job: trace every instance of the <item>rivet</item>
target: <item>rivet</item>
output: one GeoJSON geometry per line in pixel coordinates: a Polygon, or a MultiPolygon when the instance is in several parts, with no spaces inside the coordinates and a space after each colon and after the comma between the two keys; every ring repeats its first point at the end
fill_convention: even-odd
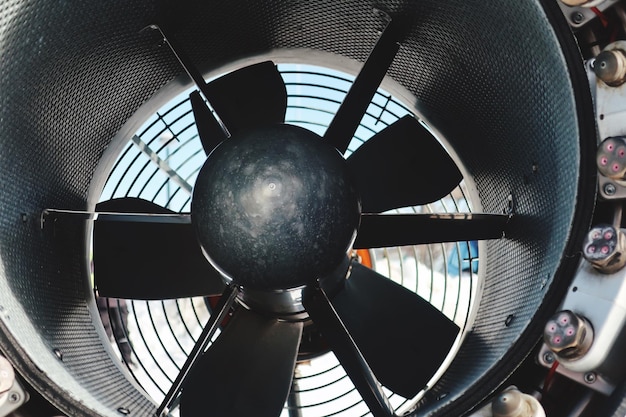
{"type": "Polygon", "coordinates": [[[508,327],[509,327],[513,320],[515,316],[512,314],[510,314],[505,320],[505,326],[508,327]]]}

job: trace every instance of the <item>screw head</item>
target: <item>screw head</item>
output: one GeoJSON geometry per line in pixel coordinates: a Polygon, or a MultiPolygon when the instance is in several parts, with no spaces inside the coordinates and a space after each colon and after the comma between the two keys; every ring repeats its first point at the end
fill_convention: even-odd
{"type": "Polygon", "coordinates": [[[597,379],[597,375],[593,372],[589,372],[584,374],[583,378],[586,383],[591,384],[595,383],[595,382],[597,379]]]}
{"type": "Polygon", "coordinates": [[[543,356],[543,360],[548,364],[550,364],[554,363],[555,359],[554,354],[551,352],[545,352],[543,356]]]}
{"type": "Polygon", "coordinates": [[[584,16],[582,13],[577,11],[571,14],[571,19],[573,23],[578,24],[582,23],[583,22],[585,17],[584,16]]]}
{"type": "Polygon", "coordinates": [[[611,196],[615,195],[616,191],[617,191],[615,185],[611,183],[608,183],[604,185],[603,190],[606,195],[611,196]]]}
{"type": "Polygon", "coordinates": [[[17,403],[21,400],[21,396],[19,393],[15,392],[11,392],[8,397],[8,401],[13,404],[17,403]]]}

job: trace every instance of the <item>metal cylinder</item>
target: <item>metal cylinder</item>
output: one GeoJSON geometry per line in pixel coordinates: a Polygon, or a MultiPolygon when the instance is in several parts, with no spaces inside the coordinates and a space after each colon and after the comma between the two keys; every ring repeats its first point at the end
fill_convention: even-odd
{"type": "Polygon", "coordinates": [[[619,49],[614,49],[601,52],[596,58],[593,68],[597,78],[601,80],[608,85],[615,87],[623,84],[626,80],[626,56],[623,50],[619,49]]]}

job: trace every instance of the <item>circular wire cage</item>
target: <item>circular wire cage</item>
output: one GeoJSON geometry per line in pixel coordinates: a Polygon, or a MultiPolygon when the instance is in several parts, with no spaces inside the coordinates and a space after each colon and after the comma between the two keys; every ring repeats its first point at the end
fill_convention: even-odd
{"type": "MultiPolygon", "coordinates": [[[[110,173],[100,197],[101,201],[123,197],[137,197],[151,201],[176,212],[188,212],[191,208],[191,190],[206,157],[197,131],[187,90],[180,92],[155,113],[149,116],[120,153],[110,173]]],[[[198,338],[211,313],[210,298],[196,297],[183,299],[151,301],[98,298],[98,306],[105,329],[116,351],[134,378],[157,403],[165,396],[198,338]]],[[[361,262],[419,295],[441,311],[461,328],[459,341],[469,327],[480,285],[478,270],[478,243],[472,241],[362,250],[354,253],[361,262]]],[[[282,416],[366,416],[370,412],[333,353],[329,352],[297,362],[291,389],[282,416]]],[[[288,101],[285,123],[301,126],[322,136],[355,78],[350,75],[322,67],[298,64],[279,64],[278,68],[287,87],[288,101]]],[[[377,91],[346,152],[346,158],[372,136],[412,111],[397,98],[381,88],[377,91]]],[[[463,180],[449,195],[431,204],[394,210],[398,212],[427,213],[455,213],[473,211],[463,180]]],[[[410,409],[425,391],[410,400],[386,390],[393,408],[400,412],[410,409]]]]}

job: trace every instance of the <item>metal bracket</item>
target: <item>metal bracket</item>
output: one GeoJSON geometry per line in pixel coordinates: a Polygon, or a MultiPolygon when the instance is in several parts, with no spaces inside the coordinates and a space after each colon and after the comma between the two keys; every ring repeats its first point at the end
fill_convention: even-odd
{"type": "MultiPolygon", "coordinates": [[[[556,372],[576,382],[602,394],[607,396],[611,395],[616,386],[600,375],[594,372],[579,372],[573,371],[562,366],[557,366],[556,372]]],[[[547,368],[551,368],[553,365],[556,358],[552,351],[543,343],[538,355],[537,360],[540,365],[547,368]]]]}
{"type": "MultiPolygon", "coordinates": [[[[566,5],[560,1],[558,3],[569,24],[575,29],[579,28],[597,17],[596,13],[589,7],[573,7],[566,5]]],[[[599,11],[603,11],[610,7],[620,0],[606,0],[595,6],[599,11]]],[[[589,4],[593,6],[593,3],[589,4]]]]}

